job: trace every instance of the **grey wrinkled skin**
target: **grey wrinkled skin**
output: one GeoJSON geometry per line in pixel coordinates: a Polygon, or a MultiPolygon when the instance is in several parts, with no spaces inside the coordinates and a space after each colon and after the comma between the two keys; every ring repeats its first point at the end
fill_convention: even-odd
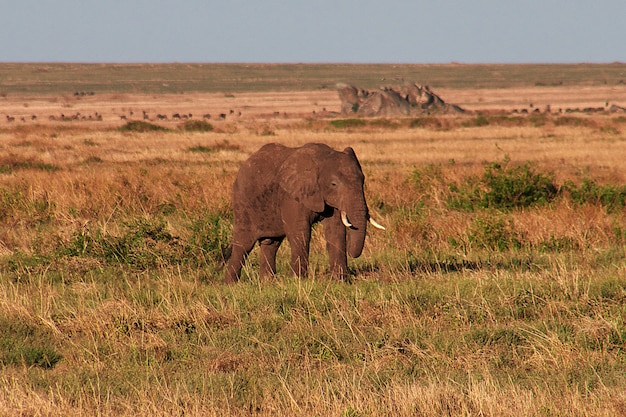
{"type": "Polygon", "coordinates": [[[291,269],[297,276],[307,276],[312,224],[321,221],[323,225],[332,275],[344,280],[347,273],[347,254],[354,258],[359,257],[363,249],[369,215],[364,193],[364,176],[359,162],[351,147],[337,152],[325,144],[313,143],[297,148],[291,148],[275,143],[265,145],[242,164],[233,187],[232,197],[234,214],[233,235],[230,258],[226,265],[225,282],[237,281],[246,258],[258,241],[261,248],[261,266],[260,275],[264,277],[276,273],[276,253],[285,237],[291,245],[291,269]],[[341,211],[347,214],[351,227],[344,226],[341,219],[341,211]]]}

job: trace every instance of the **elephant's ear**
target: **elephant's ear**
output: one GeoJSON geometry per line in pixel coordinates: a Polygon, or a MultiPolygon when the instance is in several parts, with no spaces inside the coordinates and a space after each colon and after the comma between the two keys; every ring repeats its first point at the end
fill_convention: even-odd
{"type": "Polygon", "coordinates": [[[280,187],[288,193],[293,198],[314,212],[324,212],[325,204],[318,182],[319,170],[314,155],[301,152],[295,152],[282,164],[278,172],[278,179],[280,187]]]}
{"type": "Polygon", "coordinates": [[[357,160],[356,155],[352,147],[347,147],[342,151],[345,153],[351,156],[357,160]]]}
{"type": "Polygon", "coordinates": [[[344,149],[343,152],[351,157],[356,164],[359,170],[362,171],[362,168],[358,159],[352,147],[348,147],[344,149]]]}

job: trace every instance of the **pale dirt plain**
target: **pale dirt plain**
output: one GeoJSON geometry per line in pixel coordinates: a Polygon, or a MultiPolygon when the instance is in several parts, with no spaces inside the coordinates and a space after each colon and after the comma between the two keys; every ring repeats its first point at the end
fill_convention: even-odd
{"type": "MultiPolygon", "coordinates": [[[[473,186],[492,162],[511,169],[529,163],[538,173],[548,173],[557,187],[590,179],[621,196],[626,179],[626,113],[606,111],[612,103],[626,107],[626,87],[618,78],[568,78],[571,71],[547,80],[472,89],[472,77],[451,87],[430,86],[441,97],[468,110],[468,114],[372,119],[350,124],[351,117],[339,115],[340,101],[326,74],[323,88],[264,91],[177,92],[156,93],[97,90],[94,95],[77,95],[67,89],[39,94],[28,77],[53,74],[56,67],[37,66],[25,79],[28,92],[19,92],[21,78],[13,74],[10,88],[0,92],[0,416],[108,415],[346,416],[612,416],[626,413],[626,267],[624,259],[626,221],[622,206],[612,210],[595,201],[578,203],[566,193],[548,204],[510,210],[497,208],[457,209],[449,204],[454,189],[473,186]],[[278,277],[260,282],[254,253],[240,283],[223,286],[215,250],[228,241],[231,187],[240,162],[268,141],[297,146],[307,142],[325,142],[338,149],[352,145],[363,164],[369,208],[388,231],[369,233],[363,257],[349,261],[355,273],[350,283],[333,282],[327,275],[322,233],[316,230],[312,247],[312,278],[296,280],[287,272],[288,248],[281,248],[278,277]],[[211,132],[184,130],[185,120],[171,120],[175,113],[197,120],[210,113],[211,132]],[[141,132],[119,130],[132,121],[145,121],[169,131],[141,132]],[[602,107],[602,112],[567,114],[566,110],[602,107]]],[[[463,66],[451,65],[440,69],[463,74],[463,66]]],[[[102,66],[97,71],[121,72],[120,66],[102,66]]],[[[159,79],[158,86],[170,88],[172,83],[159,79]]],[[[493,75],[508,67],[494,66],[493,75]]]]}

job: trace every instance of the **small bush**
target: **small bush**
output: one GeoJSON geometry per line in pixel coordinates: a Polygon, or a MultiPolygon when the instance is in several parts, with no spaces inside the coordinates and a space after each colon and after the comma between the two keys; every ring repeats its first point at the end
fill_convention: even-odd
{"type": "Polygon", "coordinates": [[[560,252],[576,250],[580,249],[580,245],[570,237],[559,237],[552,235],[550,235],[549,239],[539,242],[538,246],[538,250],[543,253],[552,252],[560,252]]]}
{"type": "Polygon", "coordinates": [[[62,170],[59,166],[42,162],[35,159],[24,158],[13,155],[9,155],[3,158],[0,158],[0,174],[10,174],[15,171],[20,170],[35,170],[49,172],[54,172],[62,170]]]}
{"type": "Polygon", "coordinates": [[[178,238],[174,236],[168,231],[166,222],[161,219],[136,219],[124,224],[124,231],[118,235],[104,234],[100,231],[93,232],[89,231],[82,231],[75,233],[71,240],[61,251],[61,255],[80,257],[90,257],[100,259],[113,264],[120,264],[143,270],[171,263],[181,262],[184,254],[183,247],[178,238]]]}
{"type": "Polygon", "coordinates": [[[188,148],[188,151],[194,153],[211,153],[215,152],[215,149],[211,147],[200,145],[199,145],[192,147],[188,148]]]}
{"type": "Polygon", "coordinates": [[[563,115],[565,116],[560,116],[554,119],[555,126],[563,126],[584,127],[595,127],[595,122],[591,120],[581,117],[563,115]]]}
{"type": "Polygon", "coordinates": [[[478,208],[489,208],[507,210],[546,204],[553,200],[558,195],[558,188],[554,183],[551,175],[535,172],[529,163],[516,167],[508,168],[509,159],[506,157],[503,164],[493,163],[487,165],[481,179],[469,178],[464,185],[453,184],[450,186],[451,196],[448,201],[448,207],[472,211],[478,208]]]}
{"type": "Polygon", "coordinates": [[[469,242],[481,248],[497,251],[505,251],[511,249],[519,249],[521,246],[521,241],[517,233],[514,228],[513,222],[504,218],[503,216],[487,214],[476,218],[470,227],[467,233],[469,242]]]}
{"type": "Polygon", "coordinates": [[[149,132],[163,131],[167,131],[167,129],[161,126],[150,123],[143,121],[129,121],[122,126],[118,128],[119,131],[124,132],[136,132],[140,133],[149,132]]]}
{"type": "Polygon", "coordinates": [[[205,120],[187,120],[182,126],[182,130],[190,132],[208,132],[213,131],[213,127],[210,123],[205,120]]]}
{"type": "MultiPolygon", "coordinates": [[[[220,264],[226,254],[231,235],[232,215],[221,211],[208,213],[191,221],[182,234],[184,238],[173,235],[168,229],[167,223],[162,219],[134,219],[124,224],[123,230],[117,235],[106,234],[101,231],[82,230],[74,234],[68,243],[57,251],[57,256],[81,257],[97,259],[109,264],[120,264],[141,270],[175,264],[205,265],[207,261],[220,264]]],[[[166,206],[165,210],[171,210],[166,206]]]]}
{"type": "Polygon", "coordinates": [[[545,114],[538,114],[532,113],[528,118],[531,123],[534,127],[541,127],[545,125],[547,121],[547,115],[545,114]]]}
{"type": "Polygon", "coordinates": [[[415,168],[411,173],[408,179],[408,181],[413,187],[414,192],[420,193],[425,195],[429,195],[433,188],[443,188],[445,180],[443,176],[441,165],[429,164],[419,168],[415,168]]]}
{"type": "MultiPolygon", "coordinates": [[[[509,169],[499,164],[491,164],[487,167],[483,177],[483,181],[487,187],[487,190],[483,196],[482,203],[483,207],[504,208],[502,209],[522,208],[537,205],[545,204],[554,199],[557,194],[557,188],[550,175],[543,174],[534,172],[530,164],[528,163],[521,166],[509,169]]],[[[508,159],[505,159],[505,163],[508,163],[508,159]]]]}
{"type": "Polygon", "coordinates": [[[188,148],[188,151],[194,153],[211,153],[219,151],[237,151],[241,149],[238,145],[234,145],[230,143],[226,140],[219,142],[212,146],[199,145],[188,148]]]}
{"type": "Polygon", "coordinates": [[[440,130],[445,129],[449,127],[447,123],[448,121],[444,122],[444,119],[435,117],[421,117],[413,119],[409,122],[409,128],[419,128],[436,130],[440,130]]]}
{"type": "Polygon", "coordinates": [[[620,133],[618,129],[612,126],[605,126],[600,128],[600,132],[605,134],[612,135],[617,135],[620,133]]]}
{"type": "Polygon", "coordinates": [[[0,190],[0,221],[4,221],[14,219],[11,221],[19,220],[23,224],[35,227],[48,223],[53,220],[56,207],[56,203],[48,196],[44,195],[40,196],[30,195],[25,190],[4,188],[0,190]]]}
{"type": "Polygon", "coordinates": [[[350,119],[340,119],[329,121],[330,125],[336,128],[346,128],[363,127],[367,124],[365,120],[361,119],[358,119],[352,118],[350,119]]]}
{"type": "Polygon", "coordinates": [[[572,181],[566,181],[563,187],[569,194],[573,201],[579,204],[585,204],[585,203],[604,206],[611,213],[626,207],[626,186],[610,185],[611,184],[599,185],[592,179],[584,178],[579,188],[572,181]]]}
{"type": "Polygon", "coordinates": [[[490,122],[489,121],[484,115],[477,115],[476,117],[468,120],[462,123],[463,127],[479,127],[488,126],[490,122]]]}
{"type": "Polygon", "coordinates": [[[48,331],[36,325],[29,323],[24,320],[13,317],[5,318],[0,321],[0,368],[11,365],[24,365],[29,367],[34,366],[46,369],[51,369],[62,359],[62,355],[57,352],[50,344],[50,335],[48,331]]]}
{"type": "Polygon", "coordinates": [[[232,232],[232,218],[231,213],[219,212],[208,213],[204,216],[193,220],[189,227],[191,231],[191,235],[187,243],[187,248],[186,252],[190,254],[195,262],[202,264],[207,258],[212,261],[218,263],[223,261],[228,249],[228,246],[232,232]]]}

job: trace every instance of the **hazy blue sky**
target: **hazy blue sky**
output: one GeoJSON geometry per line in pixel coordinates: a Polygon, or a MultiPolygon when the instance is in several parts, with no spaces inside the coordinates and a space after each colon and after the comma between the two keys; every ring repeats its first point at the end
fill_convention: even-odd
{"type": "Polygon", "coordinates": [[[626,0],[264,0],[18,0],[0,0],[0,62],[363,62],[406,63],[489,62],[626,62],[626,0]]]}

